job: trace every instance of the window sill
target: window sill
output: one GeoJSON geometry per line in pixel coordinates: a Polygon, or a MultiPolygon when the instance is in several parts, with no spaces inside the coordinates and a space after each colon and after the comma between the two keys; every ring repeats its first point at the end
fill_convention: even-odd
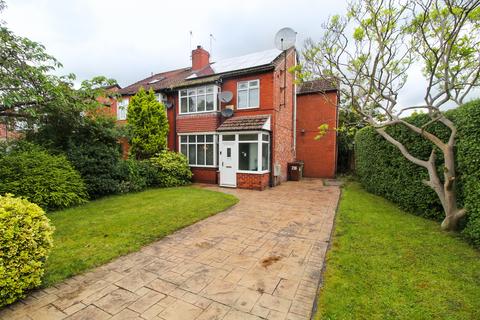
{"type": "Polygon", "coordinates": [[[261,106],[256,106],[254,107],[238,107],[235,109],[240,110],[244,110],[255,109],[259,109],[260,107],[261,106]]]}
{"type": "Polygon", "coordinates": [[[198,168],[218,168],[218,166],[212,165],[189,165],[189,167],[198,168]]]}
{"type": "Polygon", "coordinates": [[[179,112],[179,115],[193,115],[202,114],[215,113],[219,111],[217,110],[212,110],[210,111],[191,112],[187,112],[185,113],[179,112]]]}
{"type": "Polygon", "coordinates": [[[248,174],[258,174],[260,175],[265,174],[270,172],[269,170],[257,171],[238,170],[237,169],[237,173],[248,174]]]}

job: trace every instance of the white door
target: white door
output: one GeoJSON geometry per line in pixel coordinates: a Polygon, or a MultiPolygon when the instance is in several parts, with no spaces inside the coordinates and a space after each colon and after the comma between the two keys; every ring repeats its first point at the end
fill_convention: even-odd
{"type": "Polygon", "coordinates": [[[220,144],[220,185],[228,187],[236,187],[236,175],[237,167],[236,169],[237,151],[237,145],[235,141],[221,141],[220,144]]]}

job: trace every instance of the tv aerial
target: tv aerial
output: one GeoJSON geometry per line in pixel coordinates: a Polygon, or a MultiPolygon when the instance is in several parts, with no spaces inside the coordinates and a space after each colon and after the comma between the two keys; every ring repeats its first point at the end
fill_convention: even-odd
{"type": "Polygon", "coordinates": [[[232,100],[233,96],[232,92],[230,91],[223,91],[219,93],[219,98],[220,102],[224,103],[228,103],[232,100]]]}
{"type": "Polygon", "coordinates": [[[297,32],[296,32],[292,29],[288,27],[286,27],[281,29],[276,33],[274,42],[277,49],[284,51],[294,46],[295,45],[297,32]]]}
{"type": "Polygon", "coordinates": [[[226,118],[232,117],[234,113],[235,112],[231,109],[230,109],[226,108],[228,109],[223,109],[221,112],[222,116],[226,118]]]}

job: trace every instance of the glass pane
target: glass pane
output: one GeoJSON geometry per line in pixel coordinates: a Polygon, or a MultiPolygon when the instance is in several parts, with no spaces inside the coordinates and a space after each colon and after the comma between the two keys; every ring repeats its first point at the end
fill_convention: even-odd
{"type": "Polygon", "coordinates": [[[197,111],[202,112],[200,111],[205,111],[205,96],[203,95],[201,95],[197,97],[197,111]]]}
{"type": "Polygon", "coordinates": [[[196,95],[196,89],[190,89],[189,91],[188,89],[188,94],[189,96],[196,95]]]}
{"type": "Polygon", "coordinates": [[[181,138],[181,142],[187,142],[187,136],[181,136],[180,140],[181,138]]]}
{"type": "Polygon", "coordinates": [[[195,142],[196,140],[196,136],[194,135],[189,135],[188,138],[189,142],[195,142]]]}
{"type": "Polygon", "coordinates": [[[213,93],[214,91],[214,90],[213,86],[208,86],[206,89],[207,93],[213,93]]]}
{"type": "Polygon", "coordinates": [[[181,98],[180,103],[180,107],[181,113],[186,113],[188,111],[187,106],[187,98],[185,97],[186,98],[181,98]]]}
{"type": "Polygon", "coordinates": [[[214,165],[214,148],[213,144],[207,144],[206,147],[206,165],[214,165]]]}
{"type": "Polygon", "coordinates": [[[199,95],[204,95],[205,93],[205,89],[203,86],[202,88],[198,88],[197,93],[199,95]]]}
{"type": "Polygon", "coordinates": [[[252,87],[256,87],[258,86],[258,82],[260,81],[257,80],[253,80],[255,81],[250,81],[249,84],[250,88],[252,87]]]}
{"type": "Polygon", "coordinates": [[[267,143],[262,143],[262,170],[268,170],[269,168],[269,144],[267,143]]]}
{"type": "Polygon", "coordinates": [[[235,135],[223,135],[222,139],[224,140],[222,141],[235,141],[235,135]]]}
{"type": "Polygon", "coordinates": [[[189,160],[189,164],[192,165],[196,165],[196,146],[195,144],[192,144],[188,145],[189,160]]]}
{"type": "Polygon", "coordinates": [[[249,92],[249,107],[258,107],[259,105],[259,90],[258,88],[256,89],[251,89],[249,92]]]}
{"type": "Polygon", "coordinates": [[[214,110],[214,95],[212,94],[207,94],[206,97],[206,110],[210,111],[213,110],[214,110]]]}
{"type": "Polygon", "coordinates": [[[187,90],[181,90],[180,92],[180,96],[186,96],[187,94],[187,90]]]}
{"type": "Polygon", "coordinates": [[[206,142],[213,142],[213,135],[206,135],[206,142]]]}
{"type": "Polygon", "coordinates": [[[226,154],[227,158],[229,158],[231,157],[231,148],[227,148],[227,156],[226,154]]]}
{"type": "Polygon", "coordinates": [[[198,145],[197,146],[197,165],[204,165],[205,163],[205,146],[204,144],[200,144],[198,145]]]}
{"type": "Polygon", "coordinates": [[[198,135],[197,138],[197,142],[204,142],[205,140],[205,136],[203,135],[198,135]]]}
{"type": "Polygon", "coordinates": [[[248,107],[247,105],[248,91],[246,90],[241,90],[243,91],[238,91],[238,108],[244,108],[248,107]]]}
{"type": "Polygon", "coordinates": [[[195,96],[187,98],[189,99],[189,110],[187,111],[192,112],[196,112],[196,97],[195,96]]]}
{"type": "Polygon", "coordinates": [[[186,144],[182,144],[181,147],[181,153],[185,155],[186,157],[187,155],[187,146],[186,144]]]}
{"type": "Polygon", "coordinates": [[[269,135],[267,134],[263,134],[262,136],[262,140],[265,141],[269,141],[269,135]]]}
{"type": "Polygon", "coordinates": [[[239,141],[257,141],[258,139],[258,134],[240,134],[239,137],[239,141]]]}
{"type": "Polygon", "coordinates": [[[248,87],[248,82],[239,82],[238,85],[238,89],[247,89],[248,87]]]}
{"type": "Polygon", "coordinates": [[[239,143],[239,169],[241,170],[254,171],[258,171],[258,143],[239,143]]]}

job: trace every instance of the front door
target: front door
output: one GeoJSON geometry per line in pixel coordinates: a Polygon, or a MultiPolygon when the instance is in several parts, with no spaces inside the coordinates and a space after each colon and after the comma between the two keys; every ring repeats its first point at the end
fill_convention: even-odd
{"type": "Polygon", "coordinates": [[[237,167],[236,169],[237,149],[237,145],[235,141],[220,141],[220,185],[228,187],[236,187],[236,175],[237,167]]]}

